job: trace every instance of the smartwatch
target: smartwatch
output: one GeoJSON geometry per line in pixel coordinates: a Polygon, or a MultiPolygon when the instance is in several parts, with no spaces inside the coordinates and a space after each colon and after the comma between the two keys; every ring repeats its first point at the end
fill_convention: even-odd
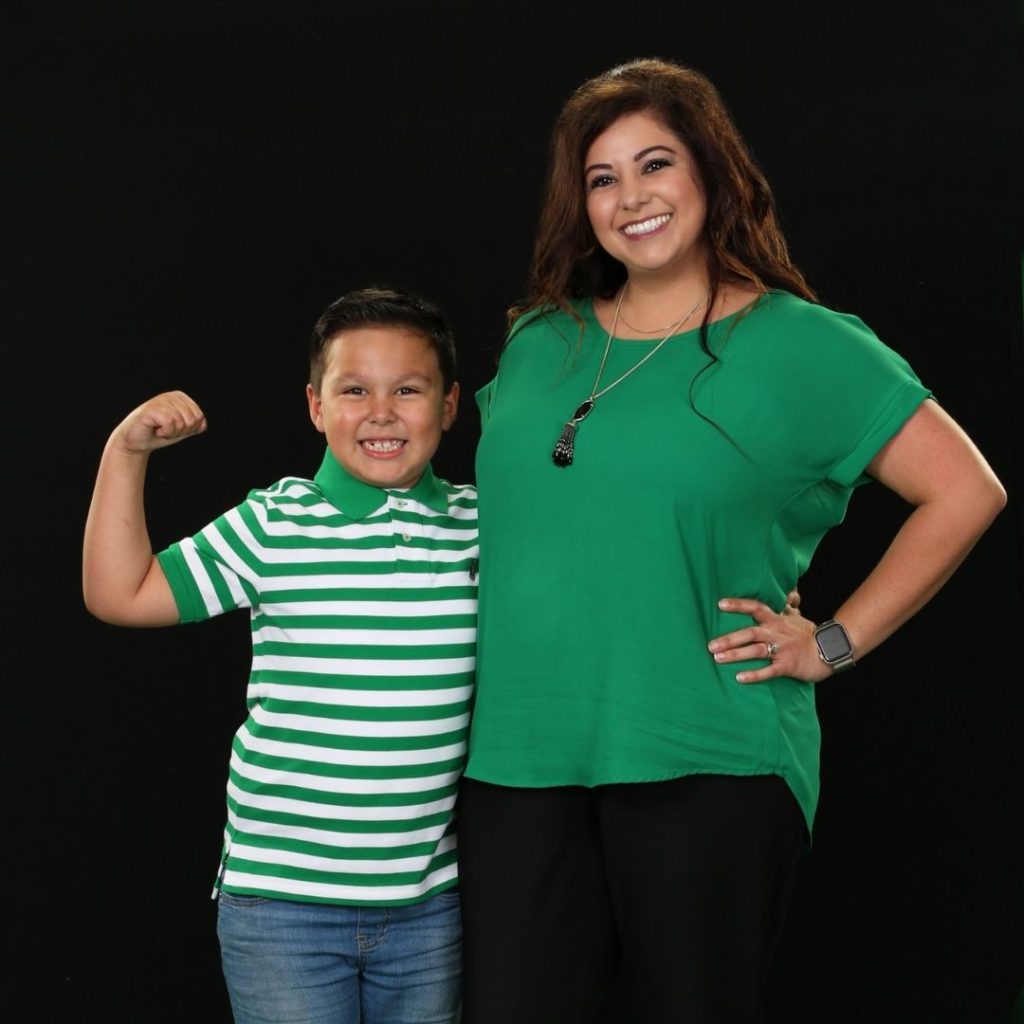
{"type": "Polygon", "coordinates": [[[825,622],[815,628],[814,636],[819,652],[820,659],[836,673],[845,671],[855,666],[852,643],[846,630],[842,624],[833,619],[825,622]]]}

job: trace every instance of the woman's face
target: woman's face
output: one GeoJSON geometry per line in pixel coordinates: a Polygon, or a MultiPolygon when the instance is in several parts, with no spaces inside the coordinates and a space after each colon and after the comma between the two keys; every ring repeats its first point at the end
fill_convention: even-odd
{"type": "Polygon", "coordinates": [[[706,200],[689,147],[650,113],[636,113],[622,116],[597,137],[585,155],[583,172],[588,216],[598,242],[607,253],[624,264],[630,276],[645,275],[675,278],[694,271],[703,274],[707,265],[701,237],[706,214],[706,200]]]}

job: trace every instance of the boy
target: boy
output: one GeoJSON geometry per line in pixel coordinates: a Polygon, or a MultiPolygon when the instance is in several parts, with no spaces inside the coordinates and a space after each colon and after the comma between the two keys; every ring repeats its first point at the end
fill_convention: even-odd
{"type": "Polygon", "coordinates": [[[104,450],[86,528],[83,577],[86,605],[99,618],[120,625],[151,626],[197,621],[238,607],[251,609],[253,646],[247,718],[234,737],[229,774],[224,852],[216,887],[222,962],[236,1021],[445,1022],[457,1019],[460,932],[453,816],[457,782],[464,763],[475,657],[477,539],[475,490],[435,479],[429,461],[457,412],[454,344],[438,309],[418,298],[387,289],[350,292],[327,308],[314,328],[307,395],[311,420],[326,437],[327,451],[314,481],[290,477],[259,491],[193,536],[153,556],[145,524],[142,487],[150,453],[207,429],[200,407],[180,391],[160,395],[137,408],[116,428],[104,450]]]}

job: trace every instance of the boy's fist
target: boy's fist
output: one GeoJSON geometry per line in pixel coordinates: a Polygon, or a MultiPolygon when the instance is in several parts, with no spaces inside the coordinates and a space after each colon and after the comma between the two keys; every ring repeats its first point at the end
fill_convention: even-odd
{"type": "Polygon", "coordinates": [[[174,391],[161,394],[145,402],[130,413],[114,431],[114,440],[126,451],[139,453],[148,452],[174,444],[188,437],[205,431],[207,426],[205,415],[197,404],[184,392],[174,391]]]}

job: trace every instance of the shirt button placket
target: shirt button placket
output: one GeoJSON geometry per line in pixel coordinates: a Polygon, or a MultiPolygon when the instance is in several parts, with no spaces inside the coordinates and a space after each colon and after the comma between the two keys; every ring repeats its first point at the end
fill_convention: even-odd
{"type": "MultiPolygon", "coordinates": [[[[393,497],[392,500],[394,507],[401,510],[407,508],[409,504],[408,499],[393,497]]],[[[408,544],[412,538],[403,523],[401,529],[400,538],[403,543],[408,544]]],[[[400,525],[396,523],[396,530],[400,525]]]]}

